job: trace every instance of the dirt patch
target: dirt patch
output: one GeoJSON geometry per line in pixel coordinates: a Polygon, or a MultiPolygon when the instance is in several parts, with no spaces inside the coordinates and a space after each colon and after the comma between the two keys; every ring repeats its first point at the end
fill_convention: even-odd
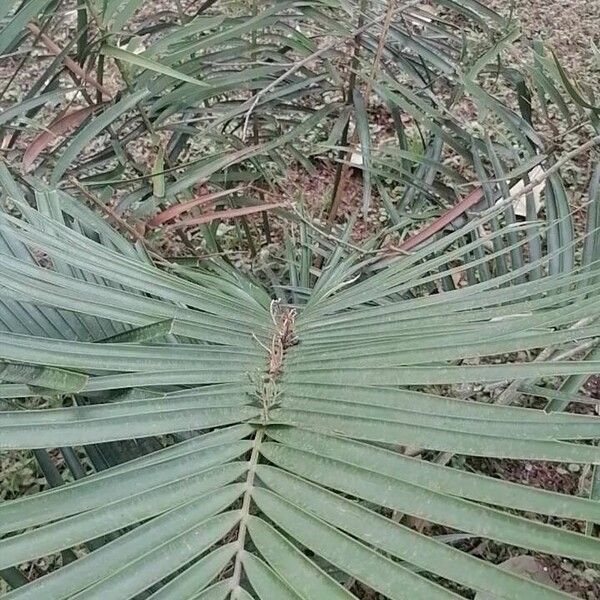
{"type": "Polygon", "coordinates": [[[600,38],[600,2],[593,0],[517,0],[513,3],[502,0],[489,0],[488,5],[504,16],[510,16],[511,5],[514,5],[512,17],[523,33],[521,40],[513,47],[513,57],[517,60],[528,60],[524,54],[528,45],[535,39],[539,39],[554,50],[567,70],[574,75],[586,79],[599,70],[600,66],[594,56],[592,44],[598,45],[600,38]]]}

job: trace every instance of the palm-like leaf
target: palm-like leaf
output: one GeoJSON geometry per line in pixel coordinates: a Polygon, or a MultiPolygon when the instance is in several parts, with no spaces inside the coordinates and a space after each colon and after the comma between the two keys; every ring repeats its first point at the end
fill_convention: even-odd
{"type": "Polygon", "coordinates": [[[424,261],[431,248],[380,265],[354,256],[329,261],[307,302],[295,307],[275,302],[267,291],[226,271],[194,271],[194,280],[152,266],[90,212],[58,192],[53,213],[34,211],[18,201],[25,219],[1,216],[3,298],[0,391],[4,398],[71,392],[75,405],[51,410],[20,410],[0,412],[0,446],[5,449],[77,446],[182,432],[198,432],[191,438],[56,489],[0,505],[1,529],[0,567],[7,567],[99,539],[108,541],[69,565],[9,593],[7,598],[132,598],[147,590],[152,598],[354,598],[340,582],[352,578],[390,598],[452,598],[460,595],[432,579],[430,574],[503,597],[561,598],[565,595],[505,571],[408,527],[390,515],[410,515],[463,532],[544,553],[590,562],[600,561],[599,540],[520,515],[532,513],[593,522],[600,520],[598,502],[514,484],[401,454],[397,448],[405,446],[477,456],[592,464],[600,463],[600,450],[581,441],[600,437],[600,421],[593,417],[481,403],[416,390],[415,386],[523,379],[597,372],[596,361],[497,363],[484,357],[595,338],[600,332],[597,326],[568,327],[597,314],[596,283],[587,270],[502,287],[532,268],[444,294],[401,300],[403,290],[420,288],[454,251],[424,261]],[[10,332],[10,315],[17,298],[22,309],[130,330],[113,339],[61,340],[52,332],[10,332]],[[43,267],[10,247],[46,256],[43,267]],[[110,391],[130,392],[108,400],[110,391]],[[334,579],[330,566],[345,574],[334,579]]]}

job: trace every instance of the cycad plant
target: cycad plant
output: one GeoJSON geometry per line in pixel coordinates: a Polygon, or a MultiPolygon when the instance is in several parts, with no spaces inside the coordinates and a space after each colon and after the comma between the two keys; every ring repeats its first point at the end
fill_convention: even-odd
{"type": "MultiPolygon", "coordinates": [[[[587,232],[575,234],[558,161],[534,127],[533,106],[582,126],[598,127],[598,108],[539,47],[529,73],[506,68],[498,56],[517,34],[477,0],[438,0],[438,11],[373,1],[202,2],[193,16],[180,1],[168,20],[142,25],[134,19],[142,2],[32,0],[0,6],[0,52],[24,66],[23,43],[41,44],[55,57],[21,100],[0,114],[0,125],[7,128],[0,165],[0,451],[32,450],[52,489],[0,504],[0,575],[13,586],[6,599],[312,600],[353,598],[432,599],[471,597],[480,591],[501,598],[559,599],[569,596],[473,556],[454,542],[482,538],[537,554],[600,563],[600,543],[593,533],[600,514],[595,466],[590,498],[560,494],[463,469],[466,456],[597,466],[600,419],[566,411],[588,375],[598,372],[599,168],[590,177],[587,232]],[[237,209],[281,193],[282,247],[274,262],[240,270],[222,257],[183,260],[164,257],[159,236],[150,243],[133,225],[152,225],[180,216],[204,194],[227,195],[237,209]],[[310,151],[338,159],[329,223],[348,175],[345,165],[360,143],[364,191],[361,209],[370,210],[375,189],[390,221],[383,234],[358,245],[351,228],[324,228],[283,195],[279,180],[291,158],[311,169],[310,151]],[[397,142],[378,150],[369,121],[371,94],[390,114],[397,142]],[[485,90],[486,79],[501,76],[515,85],[519,106],[514,111],[485,90]],[[47,32],[73,9],[78,23],[68,44],[57,49],[47,32]],[[453,111],[465,101],[497,134],[469,129],[453,111]],[[51,556],[54,571],[28,582],[21,566],[51,556]],[[66,105],[74,86],[86,105],[47,120],[55,101],[66,105]],[[134,145],[147,141],[154,150],[148,165],[136,159],[134,145]],[[460,36],[467,23],[483,36],[475,47],[460,36]],[[526,221],[517,221],[512,203],[525,197],[526,221]],[[86,205],[92,201],[127,237],[86,205]],[[409,235],[424,220],[437,218],[416,236],[409,235]],[[461,198],[471,179],[479,181],[471,196],[461,198]],[[498,397],[487,392],[488,384],[505,388],[498,397]],[[519,395],[528,394],[523,407],[509,405],[519,395]],[[106,82],[122,76],[118,94],[106,82]],[[40,129],[30,140],[23,124],[40,129]],[[534,200],[544,186],[542,211],[534,200]],[[339,47],[349,42],[350,62],[339,47]]],[[[214,214],[195,235],[211,241],[217,232],[214,214]]]]}
{"type": "Polygon", "coordinates": [[[593,465],[600,462],[600,450],[586,441],[600,437],[600,421],[595,417],[485,403],[426,391],[438,386],[568,376],[562,392],[538,385],[533,393],[569,402],[574,380],[598,370],[597,360],[511,362],[495,358],[550,346],[567,349],[599,336],[597,278],[587,269],[513,284],[533,266],[443,294],[407,296],[451,271],[444,267],[453,256],[469,256],[473,244],[438,255],[463,230],[410,255],[382,260],[343,250],[343,239],[297,306],[218,262],[210,270],[170,265],[160,268],[71,196],[39,187],[36,211],[3,169],[3,181],[21,218],[2,214],[2,275],[1,394],[16,406],[1,413],[0,444],[3,450],[60,448],[78,478],[76,482],[0,505],[0,567],[5,569],[61,551],[73,552],[72,562],[7,594],[5,598],[218,598],[356,598],[354,580],[388,598],[459,598],[449,581],[471,590],[492,592],[503,598],[562,598],[566,595],[501,569],[408,526],[404,517],[415,517],[467,535],[489,539],[538,552],[594,563],[600,560],[598,539],[545,523],[544,515],[591,523],[600,521],[599,501],[532,488],[447,466],[438,460],[441,453],[593,465]],[[118,441],[152,437],[166,446],[87,475],[81,461],[118,441]],[[18,409],[19,398],[60,395],[64,406],[53,409],[18,409]]]}

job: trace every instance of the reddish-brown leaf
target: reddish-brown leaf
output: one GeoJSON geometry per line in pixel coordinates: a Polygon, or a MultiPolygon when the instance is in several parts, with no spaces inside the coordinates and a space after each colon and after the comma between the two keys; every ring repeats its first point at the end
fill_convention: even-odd
{"type": "MultiPolygon", "coordinates": [[[[64,65],[75,75],[80,79],[88,83],[101,93],[106,101],[112,97],[111,92],[88,73],[74,60],[66,56],[63,60],[64,65]]],[[[33,23],[29,23],[27,27],[44,45],[53,55],[57,56],[61,54],[62,50],[49,36],[42,32],[38,26],[33,23]]]]}
{"type": "Polygon", "coordinates": [[[405,240],[398,248],[401,252],[406,252],[416,247],[434,235],[464,213],[470,208],[482,200],[483,196],[483,190],[480,187],[472,192],[467,196],[429,225],[425,227],[412,236],[405,240]]]}
{"type": "Polygon", "coordinates": [[[230,209],[208,213],[197,218],[189,219],[167,226],[168,230],[178,229],[196,225],[206,224],[218,219],[231,219],[284,206],[284,203],[274,203],[270,204],[264,204],[234,209],[230,209]]]}
{"type": "Polygon", "coordinates": [[[198,196],[190,201],[172,206],[154,216],[147,224],[150,227],[156,227],[163,224],[168,221],[173,219],[182,213],[187,211],[195,207],[205,206],[220,198],[233,194],[241,190],[243,186],[238,187],[217,192],[210,194],[206,194],[198,196]]]}
{"type": "Polygon", "coordinates": [[[48,127],[35,138],[25,151],[22,162],[22,166],[25,172],[29,171],[39,154],[50,145],[59,137],[64,136],[75,129],[90,115],[102,105],[93,105],[84,108],[78,109],[69,113],[63,113],[56,118],[48,127]]]}

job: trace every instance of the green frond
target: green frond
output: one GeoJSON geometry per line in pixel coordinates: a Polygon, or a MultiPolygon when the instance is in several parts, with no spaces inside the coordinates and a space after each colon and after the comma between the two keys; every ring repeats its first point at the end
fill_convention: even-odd
{"type": "MultiPolygon", "coordinates": [[[[79,4],[75,38],[64,48],[46,47],[54,59],[20,100],[0,113],[4,143],[0,171],[0,452],[32,450],[53,473],[51,489],[0,503],[0,575],[14,585],[6,600],[128,599],[179,600],[351,600],[363,589],[393,600],[461,598],[481,592],[503,598],[562,599],[570,596],[494,565],[430,532],[438,529],[591,564],[600,563],[600,540],[584,531],[600,521],[597,468],[600,463],[600,417],[566,411],[587,377],[600,371],[598,293],[600,168],[592,170],[585,234],[577,235],[558,156],[533,124],[533,103],[558,109],[570,125],[576,112],[598,128],[597,108],[556,60],[550,60],[536,43],[534,62],[525,73],[504,65],[500,57],[520,33],[478,0],[436,0],[434,13],[412,5],[391,13],[382,1],[328,0],[239,3],[203,2],[194,16],[182,10],[149,28],[137,20],[143,3],[91,0],[79,4]],[[344,227],[323,227],[281,185],[291,160],[311,168],[310,156],[329,157],[338,163],[335,199],[345,166],[360,144],[364,214],[380,199],[391,225],[361,245],[352,239],[355,214],[344,227]],[[220,256],[218,208],[260,207],[276,195],[282,251],[272,263],[257,258],[251,273],[220,256]],[[565,494],[503,480],[463,468],[474,457],[591,465],[595,472],[591,497],[565,494]],[[166,217],[202,206],[204,187],[219,200],[200,233],[209,258],[165,258],[154,246],[153,223],[174,231],[166,217]],[[94,116],[58,136],[52,152],[41,150],[31,173],[20,173],[16,160],[31,130],[44,129],[83,90],[94,116]],[[474,393],[491,384],[538,398],[525,407],[474,393]],[[57,554],[63,562],[44,576],[24,583],[19,566],[57,554]],[[371,121],[378,109],[388,111],[395,138],[380,145],[371,121]],[[488,76],[503,76],[517,92],[516,106],[494,96],[488,76]],[[148,165],[133,157],[129,144],[136,140],[152,149],[148,165]],[[66,484],[52,459],[60,452],[74,479],[66,484]],[[475,47],[460,31],[464,22],[483,40],[475,47]],[[100,83],[109,67],[120,93],[100,83]],[[475,126],[460,115],[463,102],[480,122],[475,126]],[[78,56],[61,76],[72,44],[78,56]],[[514,201],[523,197],[524,215],[517,215],[514,201]],[[430,531],[412,526],[416,519],[431,525],[430,531]]],[[[53,27],[62,16],[60,3],[47,0],[0,5],[0,55],[49,41],[30,32],[53,27]]],[[[248,221],[238,228],[253,245],[248,221]]]]}
{"type": "Polygon", "coordinates": [[[88,315],[121,323],[130,331],[105,339],[78,341],[8,330],[2,333],[1,360],[23,366],[21,380],[2,375],[4,385],[27,384],[20,396],[51,396],[55,371],[86,379],[83,389],[73,389],[75,404],[53,409],[7,410],[0,413],[0,443],[3,448],[75,447],[193,431],[191,438],[61,487],[0,505],[3,539],[0,567],[5,568],[100,539],[107,541],[69,565],[9,593],[7,598],[130,597],[149,589],[155,598],[198,597],[200,593],[253,598],[355,597],[325,568],[326,564],[389,598],[452,598],[461,596],[425,576],[428,572],[478,591],[547,599],[566,595],[509,573],[389,519],[389,511],[530,550],[590,562],[600,561],[600,543],[595,539],[521,515],[539,514],[592,522],[600,520],[598,501],[530,488],[397,453],[398,445],[476,456],[600,464],[597,448],[582,441],[600,438],[600,421],[595,417],[481,403],[410,389],[415,385],[487,382],[597,372],[597,361],[486,363],[486,357],[597,338],[597,325],[569,327],[596,314],[595,284],[585,270],[495,288],[490,282],[444,294],[391,301],[403,281],[415,282],[432,268],[408,256],[340,287],[335,275],[295,317],[285,307],[253,300],[248,283],[236,288],[208,275],[191,282],[81,234],[54,217],[23,208],[28,221],[3,215],[2,235],[28,251],[29,261],[17,259],[6,246],[2,256],[8,282],[0,297],[11,300],[18,284],[28,308],[61,310],[72,316],[88,315]],[[52,263],[35,265],[35,250],[42,250],[52,263]],[[126,388],[137,390],[135,397],[106,395],[126,388]],[[35,368],[48,375],[37,381],[35,368]],[[470,358],[480,364],[456,364],[470,358]]]}

